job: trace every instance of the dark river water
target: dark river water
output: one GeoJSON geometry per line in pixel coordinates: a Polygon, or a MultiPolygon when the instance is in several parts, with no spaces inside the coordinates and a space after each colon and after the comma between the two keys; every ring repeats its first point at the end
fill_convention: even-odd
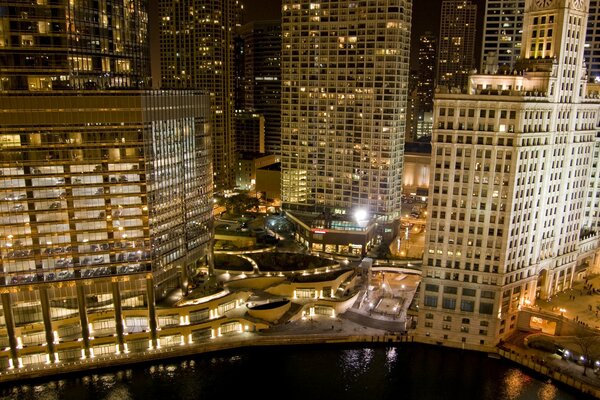
{"type": "Polygon", "coordinates": [[[0,399],[66,399],[70,400],[89,399],[123,400],[132,399],[160,400],[175,399],[306,399],[343,400],[362,399],[416,399],[420,400],[443,399],[527,399],[560,400],[585,399],[583,395],[566,387],[547,382],[544,377],[519,368],[507,361],[488,358],[486,354],[420,345],[402,345],[395,347],[358,347],[336,346],[274,347],[244,349],[203,355],[152,364],[143,364],[120,369],[89,372],[49,379],[0,386],[0,399]]]}

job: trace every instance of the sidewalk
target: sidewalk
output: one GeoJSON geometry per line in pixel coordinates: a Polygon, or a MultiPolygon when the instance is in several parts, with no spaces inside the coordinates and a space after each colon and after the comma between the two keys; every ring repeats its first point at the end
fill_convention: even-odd
{"type": "Polygon", "coordinates": [[[587,325],[591,328],[600,329],[600,294],[594,294],[593,290],[584,288],[587,285],[591,285],[595,289],[600,289],[600,275],[594,275],[588,278],[587,283],[584,281],[574,283],[572,288],[552,297],[549,301],[538,300],[535,305],[545,311],[561,315],[561,310],[565,310],[562,314],[568,319],[580,321],[587,325]]]}

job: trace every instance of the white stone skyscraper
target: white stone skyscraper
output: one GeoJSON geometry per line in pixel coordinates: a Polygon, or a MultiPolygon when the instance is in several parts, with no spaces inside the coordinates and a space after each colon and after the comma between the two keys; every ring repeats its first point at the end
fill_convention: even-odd
{"type": "Polygon", "coordinates": [[[282,198],[285,208],[295,210],[329,211],[342,214],[358,207],[389,221],[399,217],[408,75],[412,0],[327,1],[284,0],[282,11],[282,198]]]}
{"type": "Polygon", "coordinates": [[[570,287],[577,269],[588,261],[582,257],[594,256],[594,249],[581,249],[589,234],[583,225],[600,105],[597,99],[587,95],[586,74],[583,57],[589,0],[526,0],[523,22],[523,39],[520,68],[514,74],[470,75],[467,94],[437,93],[434,102],[435,121],[432,142],[430,216],[427,230],[417,332],[424,339],[452,346],[479,347],[492,346],[515,330],[518,310],[539,298],[544,299],[570,287]]]}

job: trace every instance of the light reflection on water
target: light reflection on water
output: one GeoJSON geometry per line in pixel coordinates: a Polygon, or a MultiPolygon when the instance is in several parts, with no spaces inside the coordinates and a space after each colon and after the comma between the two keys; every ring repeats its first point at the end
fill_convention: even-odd
{"type": "Polygon", "coordinates": [[[386,350],[386,366],[388,370],[390,373],[392,368],[396,362],[397,356],[397,350],[395,347],[391,347],[387,349],[386,350]]]}
{"type": "MultiPolygon", "coordinates": [[[[534,378],[510,364],[487,358],[485,354],[455,351],[439,348],[400,346],[396,347],[355,348],[304,347],[251,349],[168,362],[137,366],[121,371],[74,375],[59,380],[0,386],[0,400],[92,400],[130,400],[209,399],[221,397],[245,397],[249,389],[269,386],[276,382],[283,387],[291,388],[286,393],[286,400],[317,398],[353,400],[371,399],[434,400],[474,399],[487,400],[575,400],[583,397],[534,378]]],[[[270,398],[268,394],[265,399],[280,398],[281,392],[276,390],[270,398]]],[[[268,392],[261,391],[261,396],[268,392]]]]}
{"type": "Polygon", "coordinates": [[[368,368],[370,363],[373,358],[373,349],[365,348],[367,349],[359,349],[343,350],[341,357],[341,366],[342,372],[350,378],[355,378],[364,373],[368,368]]]}
{"type": "Polygon", "coordinates": [[[511,369],[504,375],[504,383],[506,398],[507,400],[511,400],[519,398],[527,384],[530,378],[519,370],[517,369],[511,369]]]}

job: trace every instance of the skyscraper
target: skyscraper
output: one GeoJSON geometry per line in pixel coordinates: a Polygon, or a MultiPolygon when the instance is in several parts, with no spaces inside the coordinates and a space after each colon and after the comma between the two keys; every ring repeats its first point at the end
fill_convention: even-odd
{"type": "Polygon", "coordinates": [[[474,58],[476,27],[477,6],[468,0],[443,0],[440,24],[440,29],[437,71],[437,86],[441,86],[462,88],[466,85],[468,75],[474,65],[474,58]]]}
{"type": "Polygon", "coordinates": [[[588,77],[593,80],[600,81],[600,30],[597,29],[597,24],[600,23],[600,0],[590,0],[586,39],[586,44],[584,54],[587,67],[588,77]]]}
{"type": "Polygon", "coordinates": [[[428,205],[431,217],[428,223],[417,333],[424,338],[454,346],[489,347],[516,330],[517,311],[539,298],[544,299],[570,287],[578,267],[585,265],[587,255],[580,252],[580,246],[589,234],[584,225],[590,175],[600,108],[598,100],[587,96],[586,79],[583,56],[588,5],[588,0],[526,0],[520,68],[515,74],[471,75],[467,94],[441,92],[435,96],[431,194],[428,205]]]}
{"type": "Polygon", "coordinates": [[[134,0],[126,3],[110,0],[88,7],[76,6],[66,0],[57,0],[52,2],[40,1],[32,3],[20,2],[0,5],[0,90],[26,90],[35,91],[67,89],[147,88],[149,74],[146,1],[134,0]],[[91,9],[96,13],[94,19],[90,15],[91,9]]]}
{"type": "MultiPolygon", "coordinates": [[[[522,38],[522,26],[524,6],[524,0],[488,0],[486,4],[484,35],[482,50],[481,70],[485,72],[489,68],[505,67],[512,68],[519,57],[522,38]],[[488,54],[493,57],[488,60],[488,54]]],[[[586,63],[588,78],[592,80],[600,78],[600,34],[596,29],[596,25],[600,18],[600,2],[596,0],[590,0],[584,57],[586,63]]],[[[493,72],[493,69],[487,71],[493,72]]]]}
{"type": "Polygon", "coordinates": [[[270,154],[280,154],[281,148],[281,65],[280,61],[281,53],[281,21],[261,21],[247,24],[240,29],[240,34],[243,45],[243,70],[241,70],[243,83],[243,92],[244,96],[242,110],[263,115],[265,120],[265,151],[270,154]]]}
{"type": "Polygon", "coordinates": [[[284,0],[282,12],[282,200],[286,209],[318,211],[329,210],[333,213],[343,213],[360,208],[390,221],[399,216],[406,102],[408,79],[411,13],[411,0],[357,1],[299,1],[284,0]]]}
{"type": "Polygon", "coordinates": [[[435,77],[437,54],[437,39],[431,32],[427,32],[419,37],[418,62],[418,73],[417,92],[420,99],[419,106],[421,113],[431,111],[433,107],[433,100],[435,77]]]}
{"type": "Polygon", "coordinates": [[[427,32],[419,38],[417,83],[416,88],[416,102],[415,119],[413,123],[414,130],[413,134],[414,138],[418,139],[431,136],[431,112],[433,108],[433,100],[437,54],[437,39],[431,32],[427,32]]]}
{"type": "Polygon", "coordinates": [[[193,92],[131,90],[147,87],[149,73],[145,2],[74,2],[60,1],[0,5],[0,59],[4,60],[0,72],[0,238],[1,332],[5,340],[0,356],[0,368],[84,358],[158,347],[156,303],[174,288],[185,288],[199,267],[208,263],[211,234],[212,191],[211,146],[207,120],[208,99],[193,92]]]}
{"type": "Polygon", "coordinates": [[[487,0],[484,20],[482,52],[481,59],[481,71],[484,73],[494,73],[499,67],[508,68],[509,72],[514,66],[516,61],[520,56],[523,19],[524,0],[487,0]]]}
{"type": "Polygon", "coordinates": [[[212,134],[214,179],[216,190],[224,190],[233,188],[235,181],[234,89],[234,72],[235,28],[240,24],[242,7],[238,0],[213,1],[209,0],[185,0],[176,2],[162,0],[158,2],[161,22],[160,44],[161,88],[168,89],[190,89],[201,90],[209,94],[211,107],[210,122],[212,134]]]}

